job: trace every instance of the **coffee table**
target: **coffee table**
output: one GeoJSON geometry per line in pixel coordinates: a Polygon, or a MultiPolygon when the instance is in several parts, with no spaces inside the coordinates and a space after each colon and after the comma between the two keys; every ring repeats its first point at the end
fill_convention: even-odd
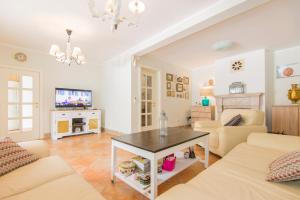
{"type": "Polygon", "coordinates": [[[124,135],[112,138],[112,149],[111,172],[111,177],[112,183],[115,183],[115,178],[117,177],[136,190],[152,200],[156,199],[158,185],[164,182],[188,167],[197,162],[203,162],[205,167],[208,167],[209,154],[208,141],[208,137],[209,133],[194,131],[190,128],[168,128],[168,136],[160,136],[159,130],[154,130],[124,135]],[[134,175],[126,176],[120,173],[116,169],[116,159],[117,161],[116,152],[117,148],[119,148],[137,155],[141,156],[150,160],[150,167],[151,183],[147,188],[134,179],[134,175]],[[199,158],[192,159],[176,158],[176,165],[174,170],[170,172],[164,171],[160,174],[157,173],[158,160],[173,153],[193,146],[200,143],[205,149],[205,159],[203,160],[199,158]]]}

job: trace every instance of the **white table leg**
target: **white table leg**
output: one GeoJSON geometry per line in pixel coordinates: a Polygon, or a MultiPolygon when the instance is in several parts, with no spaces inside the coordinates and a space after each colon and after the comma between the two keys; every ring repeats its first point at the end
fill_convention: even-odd
{"type": "Polygon", "coordinates": [[[204,162],[205,168],[207,168],[209,163],[209,138],[210,137],[206,136],[205,143],[205,161],[204,162]]]}
{"type": "Polygon", "coordinates": [[[151,160],[151,185],[150,200],[155,200],[155,199],[157,196],[157,160],[155,154],[153,154],[153,158],[151,160]]]}
{"type": "Polygon", "coordinates": [[[111,182],[114,183],[115,183],[115,173],[116,157],[116,146],[115,146],[113,141],[112,140],[112,145],[111,154],[112,158],[111,156],[111,182]]]}

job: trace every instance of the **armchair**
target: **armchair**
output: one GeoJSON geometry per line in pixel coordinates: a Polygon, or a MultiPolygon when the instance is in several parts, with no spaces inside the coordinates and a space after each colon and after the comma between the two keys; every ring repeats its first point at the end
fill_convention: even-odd
{"type": "Polygon", "coordinates": [[[210,132],[209,139],[209,148],[211,152],[216,154],[222,157],[237,145],[243,142],[246,142],[248,135],[253,132],[262,132],[266,133],[267,129],[264,123],[264,112],[256,110],[248,109],[227,109],[220,115],[220,120],[216,121],[197,121],[194,126],[194,130],[199,131],[210,132]],[[240,113],[242,117],[242,121],[239,126],[224,126],[230,119],[240,113]]]}

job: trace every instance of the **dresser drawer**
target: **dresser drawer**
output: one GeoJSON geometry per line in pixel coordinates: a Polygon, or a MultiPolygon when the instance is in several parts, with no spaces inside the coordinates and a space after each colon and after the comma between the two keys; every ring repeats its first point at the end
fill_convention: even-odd
{"type": "Polygon", "coordinates": [[[194,118],[200,117],[201,118],[207,118],[211,119],[211,113],[209,112],[191,112],[191,117],[194,118]]]}
{"type": "Polygon", "coordinates": [[[211,121],[211,119],[207,118],[192,118],[192,123],[196,122],[197,121],[211,121]]]}
{"type": "Polygon", "coordinates": [[[87,115],[83,112],[74,112],[73,114],[72,112],[72,117],[76,117],[74,118],[78,117],[79,118],[84,117],[87,115]]]}
{"type": "Polygon", "coordinates": [[[70,117],[70,113],[60,112],[56,113],[55,114],[55,118],[69,118],[70,117]]]}
{"type": "Polygon", "coordinates": [[[93,112],[89,112],[87,113],[88,117],[97,117],[98,119],[99,113],[100,112],[95,112],[97,111],[93,112]]]}
{"type": "Polygon", "coordinates": [[[192,112],[206,112],[210,113],[211,111],[211,107],[209,106],[193,106],[191,109],[192,112]]]}

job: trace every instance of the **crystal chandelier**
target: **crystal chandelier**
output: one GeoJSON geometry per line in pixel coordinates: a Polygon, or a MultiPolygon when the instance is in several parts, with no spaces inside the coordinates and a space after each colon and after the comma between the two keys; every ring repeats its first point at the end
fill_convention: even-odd
{"type": "MultiPolygon", "coordinates": [[[[96,4],[95,0],[89,0],[89,5],[90,13],[91,11],[93,17],[102,19],[102,21],[110,21],[111,23],[111,28],[112,32],[117,30],[120,23],[127,21],[130,21],[125,17],[120,17],[121,13],[120,12],[122,4],[122,0],[108,0],[105,7],[104,12],[104,13],[101,18],[100,16],[101,16],[100,12],[96,9],[96,4]]],[[[129,2],[128,7],[129,11],[134,14],[134,18],[137,18],[137,16],[145,11],[145,4],[140,0],[133,0],[129,2]]],[[[135,26],[138,24],[135,22],[128,22],[128,26],[135,26]]]]}
{"type": "Polygon", "coordinates": [[[71,45],[70,38],[72,31],[73,30],[67,29],[66,30],[68,37],[66,48],[66,51],[64,52],[61,51],[58,45],[55,44],[51,45],[51,47],[49,53],[50,55],[55,56],[57,61],[60,62],[64,63],[70,66],[74,62],[79,65],[81,64],[85,64],[85,57],[82,53],[80,48],[78,47],[74,47],[72,51],[71,45]]]}

